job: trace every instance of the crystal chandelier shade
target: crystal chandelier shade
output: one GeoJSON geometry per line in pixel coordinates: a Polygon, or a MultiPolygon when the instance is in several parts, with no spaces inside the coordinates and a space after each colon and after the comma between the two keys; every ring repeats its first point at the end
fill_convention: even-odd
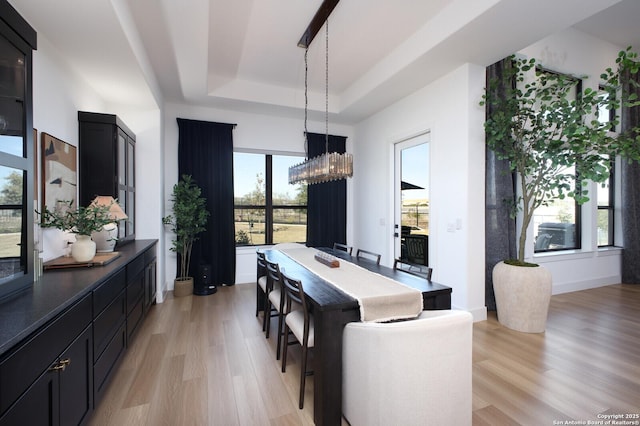
{"type": "Polygon", "coordinates": [[[305,151],[307,151],[307,157],[304,162],[290,167],[289,170],[289,184],[295,184],[299,183],[313,184],[322,183],[344,179],[353,176],[353,156],[349,153],[328,152],[328,52],[328,19],[325,24],[326,36],[326,40],[325,59],[326,63],[325,100],[325,153],[310,159],[308,157],[307,123],[308,103],[308,69],[307,64],[308,44],[305,45],[305,110],[304,122],[305,134],[305,151]]]}

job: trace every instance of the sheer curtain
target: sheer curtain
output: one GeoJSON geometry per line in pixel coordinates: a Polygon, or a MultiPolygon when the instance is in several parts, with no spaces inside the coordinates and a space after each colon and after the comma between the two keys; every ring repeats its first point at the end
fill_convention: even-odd
{"type": "Polygon", "coordinates": [[[205,232],[201,233],[198,240],[194,243],[190,268],[190,276],[196,277],[200,265],[211,265],[210,277],[215,286],[235,284],[236,255],[235,250],[233,163],[233,140],[232,131],[235,125],[177,118],[179,129],[178,162],[179,176],[190,174],[201,189],[206,201],[207,208],[210,214],[205,232]]]}
{"type": "MultiPolygon", "coordinates": [[[[334,242],[346,243],[346,179],[338,181],[309,185],[308,189],[307,220],[307,247],[332,247],[334,242]]],[[[308,157],[312,158],[325,152],[326,140],[324,134],[308,133],[308,157]]],[[[346,137],[329,135],[328,152],[335,152],[342,153],[346,152],[346,137]]]]}
{"type": "MultiPolygon", "coordinates": [[[[516,220],[510,217],[510,208],[506,200],[514,200],[515,176],[510,172],[508,162],[497,158],[494,151],[486,149],[485,158],[486,165],[485,178],[486,185],[485,200],[485,303],[489,310],[496,310],[495,297],[493,288],[492,271],[494,266],[501,261],[510,258],[516,258],[516,220]]],[[[506,68],[511,66],[511,62],[508,57],[486,68],[487,88],[492,79],[501,79],[502,74],[506,68]]],[[[504,87],[494,87],[498,94],[504,93],[504,87]]],[[[492,114],[491,108],[487,104],[486,111],[487,117],[492,114]]]]}

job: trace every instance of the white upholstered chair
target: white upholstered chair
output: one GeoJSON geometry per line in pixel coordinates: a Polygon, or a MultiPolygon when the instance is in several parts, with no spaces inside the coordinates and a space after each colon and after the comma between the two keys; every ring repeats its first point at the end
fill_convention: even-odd
{"type": "Polygon", "coordinates": [[[352,426],[397,425],[472,425],[472,315],[464,311],[443,310],[439,311],[423,311],[417,319],[390,323],[372,323],[354,322],[346,325],[343,336],[343,414],[352,426]]]}

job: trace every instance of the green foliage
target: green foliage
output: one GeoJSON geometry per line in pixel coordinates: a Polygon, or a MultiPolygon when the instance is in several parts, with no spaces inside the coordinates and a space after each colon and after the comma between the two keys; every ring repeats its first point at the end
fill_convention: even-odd
{"type": "Polygon", "coordinates": [[[296,190],[297,190],[295,197],[295,200],[296,204],[301,205],[307,205],[308,199],[308,185],[306,184],[297,184],[296,190]]]}
{"type": "Polygon", "coordinates": [[[103,226],[114,222],[109,211],[110,205],[96,205],[92,204],[87,207],[82,207],[74,208],[72,199],[69,201],[60,201],[58,207],[52,211],[45,206],[42,212],[37,212],[41,218],[41,226],[47,228],[53,227],[65,231],[69,231],[79,235],[84,235],[91,236],[92,232],[102,231],[103,226]]]}
{"type": "Polygon", "coordinates": [[[2,188],[0,192],[0,203],[5,205],[16,204],[22,204],[23,190],[23,178],[21,173],[14,171],[4,178],[8,181],[2,188]]]}
{"type": "Polygon", "coordinates": [[[256,176],[256,181],[255,185],[254,190],[247,194],[244,198],[243,203],[250,205],[264,205],[266,201],[265,192],[265,181],[264,177],[262,173],[258,173],[256,176]]]}
{"type": "Polygon", "coordinates": [[[539,267],[539,265],[537,264],[522,261],[514,259],[508,259],[504,261],[504,263],[512,266],[527,267],[539,267]]]}
{"type": "MultiPolygon", "coordinates": [[[[522,59],[511,56],[511,67],[506,66],[502,79],[490,81],[480,104],[487,105],[491,112],[485,123],[487,147],[495,151],[498,158],[509,161],[510,170],[519,176],[520,193],[513,202],[513,216],[522,211],[523,219],[520,233],[518,259],[524,262],[524,250],[526,243],[526,232],[536,208],[555,198],[573,197],[579,204],[589,200],[585,183],[589,181],[603,183],[609,176],[611,160],[619,155],[631,161],[640,159],[640,128],[633,128],[616,137],[609,133],[612,124],[618,125],[618,117],[611,123],[603,123],[598,120],[599,108],[620,111],[621,106],[636,106],[640,104],[636,96],[627,89],[623,90],[623,75],[638,74],[637,54],[628,49],[620,52],[616,61],[618,67],[615,71],[609,68],[599,76],[605,84],[606,97],[601,92],[588,88],[575,96],[571,96],[578,86],[578,79],[564,75],[539,70],[535,59],[522,59]],[[576,174],[565,173],[566,168],[575,165],[576,174]],[[535,71],[536,79],[531,81],[530,76],[535,71]]],[[[633,87],[635,83],[631,81],[629,85],[633,87]]]]}
{"type": "Polygon", "coordinates": [[[183,175],[180,181],[174,185],[171,200],[173,204],[173,214],[162,218],[163,224],[170,226],[174,236],[170,250],[180,254],[180,265],[179,278],[184,278],[188,276],[193,242],[198,239],[197,235],[204,231],[209,213],[206,208],[206,199],[201,196],[201,190],[195,183],[190,175],[183,175]]]}
{"type": "Polygon", "coordinates": [[[237,245],[249,245],[250,243],[250,235],[246,232],[243,230],[239,230],[236,234],[235,241],[237,245]]]}

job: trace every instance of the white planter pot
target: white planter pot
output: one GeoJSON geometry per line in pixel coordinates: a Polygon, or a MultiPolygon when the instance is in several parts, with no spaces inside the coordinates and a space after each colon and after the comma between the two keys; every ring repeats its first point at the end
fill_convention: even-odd
{"type": "Polygon", "coordinates": [[[94,257],[96,253],[96,245],[94,241],[92,241],[90,236],[84,235],[76,235],[76,242],[72,244],[71,251],[71,255],[76,262],[87,262],[91,261],[94,257]]]}
{"type": "Polygon", "coordinates": [[[552,277],[550,272],[542,266],[530,267],[513,266],[500,262],[493,268],[493,282],[496,301],[498,320],[502,325],[517,331],[532,333],[540,333],[545,331],[546,323],[552,288],[552,277]]]}

